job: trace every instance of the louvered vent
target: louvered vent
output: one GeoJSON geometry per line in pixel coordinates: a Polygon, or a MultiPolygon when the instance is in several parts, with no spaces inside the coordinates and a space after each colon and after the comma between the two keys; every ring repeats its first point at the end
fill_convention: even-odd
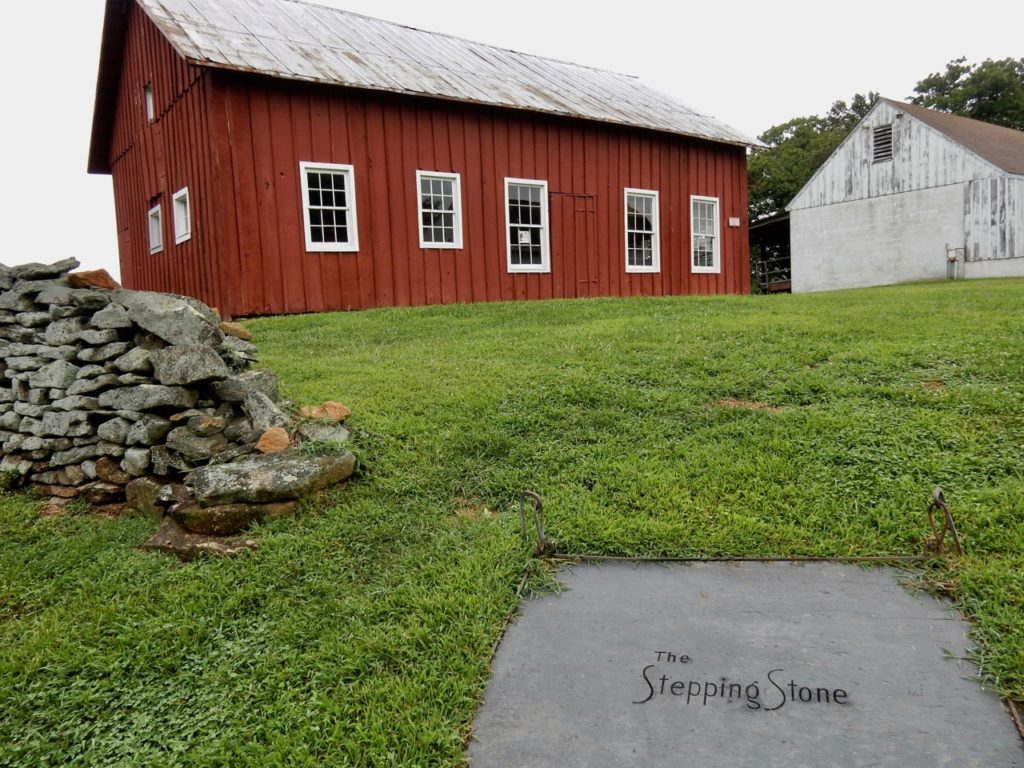
{"type": "Polygon", "coordinates": [[[892,160],[893,156],[892,147],[892,124],[878,126],[873,129],[873,162],[877,163],[892,160]]]}

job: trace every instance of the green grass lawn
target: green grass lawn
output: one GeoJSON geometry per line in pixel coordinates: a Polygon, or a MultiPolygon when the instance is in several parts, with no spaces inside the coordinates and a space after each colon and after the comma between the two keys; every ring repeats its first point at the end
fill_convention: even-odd
{"type": "Polygon", "coordinates": [[[544,496],[548,528],[560,551],[593,554],[707,556],[916,554],[926,530],[925,504],[934,485],[944,486],[969,554],[923,570],[926,580],[951,592],[976,624],[977,658],[987,678],[1003,693],[1024,701],[1024,280],[924,284],[806,296],[586,300],[385,310],[251,321],[265,364],[280,373],[284,395],[299,403],[338,399],[352,406],[362,477],[291,518],[260,527],[261,551],[235,560],[184,564],[136,549],[156,525],[146,519],[38,518],[36,503],[21,494],[0,498],[0,766],[114,765],[457,766],[487,679],[489,659],[530,558],[517,536],[517,494],[531,488],[544,496]]]}

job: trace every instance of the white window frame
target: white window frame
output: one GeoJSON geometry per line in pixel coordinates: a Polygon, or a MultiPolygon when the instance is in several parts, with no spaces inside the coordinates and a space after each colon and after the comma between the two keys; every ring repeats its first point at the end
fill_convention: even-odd
{"type": "Polygon", "coordinates": [[[550,273],[551,269],[550,260],[550,239],[548,182],[544,180],[505,177],[504,181],[505,193],[505,226],[506,248],[506,265],[508,273],[550,273]],[[541,264],[537,265],[512,264],[512,246],[510,230],[512,226],[509,213],[510,189],[512,185],[528,186],[540,189],[541,193],[541,221],[540,228],[541,264]]]}
{"type": "Polygon", "coordinates": [[[624,188],[624,247],[625,269],[626,273],[660,273],[660,200],[658,191],[635,188],[624,188]],[[652,223],[653,227],[652,238],[653,257],[651,266],[641,265],[631,265],[629,259],[629,236],[631,232],[640,233],[640,230],[630,230],[629,225],[629,200],[631,195],[635,197],[643,197],[652,199],[652,223]]]}
{"type": "Polygon", "coordinates": [[[306,252],[355,252],[359,250],[358,240],[357,205],[354,166],[349,164],[324,163],[303,161],[299,163],[306,252]],[[345,189],[348,206],[343,209],[331,207],[335,210],[345,210],[347,218],[348,242],[313,242],[312,235],[310,213],[308,175],[309,171],[345,175],[345,189]]]}
{"type": "Polygon", "coordinates": [[[416,170],[417,220],[419,234],[419,244],[422,249],[463,249],[461,182],[460,173],[416,170]],[[423,219],[424,213],[428,213],[423,207],[422,182],[425,180],[440,180],[452,183],[453,203],[453,242],[436,242],[426,239],[423,219]]]}
{"type": "Polygon", "coordinates": [[[155,118],[155,100],[153,87],[152,83],[147,83],[144,87],[144,97],[145,109],[147,121],[152,122],[155,118]]]}
{"type": "Polygon", "coordinates": [[[161,252],[164,248],[162,212],[161,206],[159,203],[148,210],[147,218],[149,235],[149,251],[151,255],[161,252]]]}
{"type": "Polygon", "coordinates": [[[721,222],[720,199],[717,197],[690,195],[690,273],[711,273],[716,274],[721,273],[721,222]],[[714,224],[715,230],[712,253],[713,261],[712,266],[696,266],[694,262],[696,254],[694,239],[695,235],[694,218],[694,202],[710,202],[714,204],[714,224]]]}
{"type": "Polygon", "coordinates": [[[192,222],[190,206],[190,199],[188,187],[186,186],[174,193],[172,197],[172,203],[175,244],[180,244],[190,239],[192,235],[192,222]]]}

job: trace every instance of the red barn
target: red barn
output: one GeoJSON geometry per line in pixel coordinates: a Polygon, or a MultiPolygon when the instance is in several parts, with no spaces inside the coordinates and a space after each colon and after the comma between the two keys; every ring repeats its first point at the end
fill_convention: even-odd
{"type": "Polygon", "coordinates": [[[107,0],[89,162],[90,173],[112,173],[122,278],[127,287],[190,294],[220,308],[225,315],[252,315],[438,303],[597,296],[734,293],[749,291],[746,160],[750,138],[626,76],[488,46],[294,0],[107,0]]]}

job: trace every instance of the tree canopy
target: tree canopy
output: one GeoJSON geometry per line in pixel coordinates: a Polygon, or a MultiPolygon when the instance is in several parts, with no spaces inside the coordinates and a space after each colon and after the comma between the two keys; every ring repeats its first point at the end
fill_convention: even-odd
{"type": "Polygon", "coordinates": [[[911,100],[914,104],[1024,131],[1024,58],[995,60],[987,59],[980,64],[966,64],[966,59],[962,57],[948,63],[944,72],[931,74],[917,83],[914,90],[918,95],[911,100]]]}

